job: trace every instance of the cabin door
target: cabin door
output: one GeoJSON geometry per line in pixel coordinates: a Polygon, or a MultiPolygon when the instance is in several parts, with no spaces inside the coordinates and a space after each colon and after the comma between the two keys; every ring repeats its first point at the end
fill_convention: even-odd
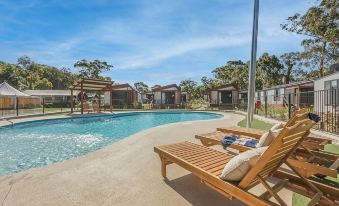
{"type": "Polygon", "coordinates": [[[224,91],[220,92],[221,94],[221,103],[224,104],[232,104],[232,91],[224,91]]]}

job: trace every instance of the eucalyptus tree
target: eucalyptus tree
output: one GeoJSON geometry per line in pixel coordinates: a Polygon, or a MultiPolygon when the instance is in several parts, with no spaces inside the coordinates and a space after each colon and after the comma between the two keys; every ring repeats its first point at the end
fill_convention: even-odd
{"type": "Polygon", "coordinates": [[[267,53],[265,53],[261,55],[257,61],[256,83],[256,88],[259,89],[268,88],[277,85],[282,84],[283,76],[283,66],[280,61],[278,57],[274,55],[270,55],[267,53]]]}
{"type": "Polygon", "coordinates": [[[105,78],[99,75],[103,72],[108,71],[109,71],[113,66],[104,61],[96,60],[92,61],[88,61],[84,59],[77,61],[74,65],[75,68],[79,68],[80,70],[79,72],[81,77],[90,78],[100,79],[104,79],[105,78]]]}
{"type": "Polygon", "coordinates": [[[303,62],[302,57],[300,52],[288,52],[290,53],[286,53],[280,56],[281,61],[284,66],[284,73],[285,83],[287,84],[294,80],[301,80],[300,77],[301,76],[305,75],[306,73],[303,69],[303,62]]]}
{"type": "Polygon", "coordinates": [[[303,35],[308,37],[302,41],[302,45],[305,50],[303,53],[303,57],[309,60],[310,65],[314,67],[318,67],[319,72],[319,76],[323,76],[325,71],[326,66],[330,65],[334,62],[338,62],[339,54],[338,50],[339,46],[339,23],[338,25],[339,17],[339,0],[318,0],[319,4],[308,9],[306,13],[302,15],[297,13],[287,18],[287,22],[281,25],[282,29],[288,31],[303,35]]]}
{"type": "Polygon", "coordinates": [[[135,87],[139,92],[144,93],[145,93],[149,91],[149,86],[143,82],[137,82],[135,83],[134,84],[135,87]]]}

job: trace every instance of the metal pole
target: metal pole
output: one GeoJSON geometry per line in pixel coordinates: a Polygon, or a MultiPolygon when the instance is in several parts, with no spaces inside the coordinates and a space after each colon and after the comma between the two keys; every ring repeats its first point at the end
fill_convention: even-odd
{"type": "Polygon", "coordinates": [[[71,93],[70,102],[71,109],[71,113],[73,113],[73,89],[71,89],[71,93]]]}
{"type": "Polygon", "coordinates": [[[255,83],[256,63],[257,42],[258,29],[258,25],[259,7],[259,0],[254,0],[254,8],[253,21],[252,40],[251,55],[251,59],[249,73],[248,97],[247,114],[247,128],[251,128],[252,127],[254,108],[255,88],[255,83]]]}
{"type": "Polygon", "coordinates": [[[43,114],[45,114],[45,99],[46,98],[42,97],[43,110],[43,114]]]}
{"type": "Polygon", "coordinates": [[[81,102],[81,113],[82,115],[84,110],[83,105],[84,96],[83,87],[83,80],[81,80],[81,96],[80,94],[81,102]]]}

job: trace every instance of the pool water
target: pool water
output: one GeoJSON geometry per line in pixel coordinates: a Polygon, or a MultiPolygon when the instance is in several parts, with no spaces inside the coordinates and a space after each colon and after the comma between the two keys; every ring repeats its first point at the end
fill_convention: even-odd
{"type": "Polygon", "coordinates": [[[198,120],[216,119],[222,117],[222,115],[203,112],[141,112],[139,113],[131,113],[85,117],[69,118],[46,120],[37,121],[15,124],[14,126],[0,127],[0,175],[10,174],[31,168],[40,167],[51,163],[58,162],[94,151],[107,145],[136,133],[145,129],[169,123],[198,120]]]}

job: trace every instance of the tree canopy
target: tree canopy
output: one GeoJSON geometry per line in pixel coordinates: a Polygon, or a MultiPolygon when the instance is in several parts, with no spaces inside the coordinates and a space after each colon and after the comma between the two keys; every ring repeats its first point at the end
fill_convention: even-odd
{"type": "Polygon", "coordinates": [[[22,90],[29,89],[68,89],[78,78],[83,77],[95,78],[104,79],[111,79],[107,77],[100,76],[101,72],[106,71],[113,67],[106,62],[95,60],[91,62],[86,60],[81,60],[76,63],[77,67],[82,67],[79,73],[72,73],[70,68],[58,68],[50,66],[37,63],[32,60],[27,56],[18,57],[17,64],[12,64],[0,61],[0,82],[6,81],[13,86],[22,90]],[[83,66],[86,62],[90,65],[89,67],[83,66]]]}
{"type": "Polygon", "coordinates": [[[105,79],[104,77],[100,76],[100,73],[107,71],[114,67],[113,66],[104,61],[95,60],[93,61],[88,61],[84,59],[77,61],[74,65],[75,68],[79,68],[80,70],[79,72],[81,77],[91,78],[98,79],[105,79]]]}
{"type": "Polygon", "coordinates": [[[339,17],[339,1],[335,0],[321,0],[319,4],[308,9],[305,14],[301,14],[297,13],[287,18],[287,22],[281,25],[282,29],[291,32],[292,32],[306,36],[308,37],[301,42],[301,44],[304,48],[303,57],[308,60],[310,65],[313,67],[318,67],[320,77],[324,76],[325,71],[329,66],[335,62],[338,62],[339,54],[338,50],[339,44],[339,23],[338,25],[339,17]]]}
{"type": "Polygon", "coordinates": [[[149,91],[149,86],[143,82],[136,82],[134,85],[137,90],[142,93],[145,93],[149,91]]]}

